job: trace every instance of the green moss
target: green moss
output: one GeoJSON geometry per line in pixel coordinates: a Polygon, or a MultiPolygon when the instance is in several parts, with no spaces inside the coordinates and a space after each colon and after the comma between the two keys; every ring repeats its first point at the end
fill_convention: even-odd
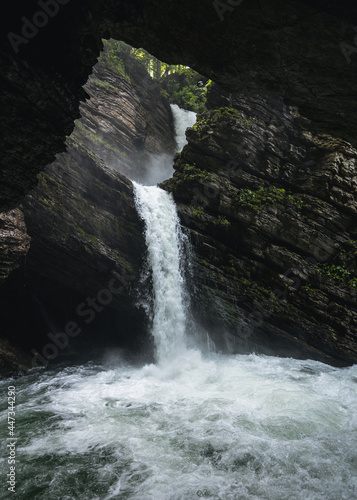
{"type": "Polygon", "coordinates": [[[231,224],[231,222],[227,220],[227,218],[223,216],[219,215],[217,220],[219,225],[225,228],[228,228],[231,224]]]}
{"type": "Polygon", "coordinates": [[[204,214],[204,210],[203,206],[195,206],[191,204],[190,206],[191,212],[192,217],[200,219],[202,218],[204,214]]]}
{"type": "Polygon", "coordinates": [[[110,83],[105,81],[100,80],[96,78],[92,77],[91,81],[96,85],[100,87],[104,88],[107,90],[109,90],[117,94],[119,94],[119,89],[110,83]]]}
{"type": "Polygon", "coordinates": [[[321,291],[318,289],[314,289],[310,283],[307,284],[301,287],[301,291],[312,293],[318,293],[321,291]]]}
{"type": "Polygon", "coordinates": [[[353,276],[351,272],[342,266],[331,264],[324,264],[316,271],[320,274],[328,276],[337,281],[344,282],[348,286],[352,288],[357,288],[357,277],[353,276]]]}
{"type": "Polygon", "coordinates": [[[231,276],[231,277],[235,277],[239,276],[239,272],[233,267],[229,267],[223,266],[221,269],[227,274],[231,276]]]}
{"type": "Polygon", "coordinates": [[[215,175],[205,170],[202,170],[193,165],[186,164],[184,167],[183,174],[183,178],[185,181],[202,180],[206,180],[212,182],[216,181],[215,180],[215,175]]]}
{"type": "Polygon", "coordinates": [[[210,126],[209,122],[206,118],[202,118],[195,123],[192,128],[201,134],[203,137],[209,134],[207,134],[210,128],[210,126]]]}
{"type": "Polygon", "coordinates": [[[47,188],[47,184],[46,175],[44,172],[42,172],[37,176],[38,182],[38,186],[42,188],[47,188]]]}
{"type": "Polygon", "coordinates": [[[288,192],[283,188],[279,188],[275,186],[266,186],[262,184],[256,191],[248,188],[242,188],[238,193],[234,195],[234,200],[240,205],[247,205],[256,209],[265,205],[287,202],[295,203],[294,204],[298,209],[302,209],[303,200],[295,198],[290,192],[288,192]]]}
{"type": "Polygon", "coordinates": [[[74,229],[74,230],[80,234],[82,238],[92,241],[94,243],[98,242],[98,238],[92,234],[90,234],[86,232],[80,227],[70,224],[74,229]]]}
{"type": "Polygon", "coordinates": [[[128,82],[132,82],[127,72],[126,66],[123,57],[123,51],[125,44],[112,39],[108,40],[102,40],[104,49],[101,53],[98,61],[108,68],[110,68],[113,72],[118,74],[125,78],[128,82]]]}
{"type": "MultiPolygon", "coordinates": [[[[82,131],[83,134],[92,142],[97,145],[103,146],[110,149],[110,150],[119,155],[126,158],[127,154],[114,146],[98,135],[86,128],[80,120],[76,120],[75,123],[77,129],[82,131]]],[[[83,150],[87,151],[86,149],[79,144],[79,145],[83,150]]]]}
{"type": "Polygon", "coordinates": [[[236,110],[238,109],[227,107],[222,107],[214,110],[215,115],[219,118],[223,118],[225,117],[229,118],[240,119],[242,118],[241,114],[236,110]]]}
{"type": "Polygon", "coordinates": [[[53,211],[56,205],[56,204],[54,200],[48,198],[42,197],[40,200],[43,205],[50,211],[53,211]]]}
{"type": "Polygon", "coordinates": [[[242,283],[246,288],[244,292],[244,296],[249,299],[256,302],[263,303],[267,301],[271,304],[272,307],[275,312],[282,312],[283,308],[282,305],[281,298],[274,293],[274,291],[261,285],[259,285],[255,282],[253,282],[246,278],[242,278],[242,283]]]}

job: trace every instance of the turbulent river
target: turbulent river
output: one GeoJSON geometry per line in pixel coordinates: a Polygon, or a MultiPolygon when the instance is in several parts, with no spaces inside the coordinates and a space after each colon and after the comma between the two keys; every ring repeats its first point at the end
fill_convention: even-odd
{"type": "Polygon", "coordinates": [[[174,202],[169,194],[154,186],[147,187],[134,184],[137,209],[146,226],[147,261],[145,270],[152,273],[152,291],[147,303],[156,349],[156,363],[142,366],[128,364],[122,357],[113,355],[107,363],[65,367],[55,367],[14,380],[0,382],[1,396],[5,398],[9,386],[16,386],[16,422],[14,439],[8,440],[8,408],[4,398],[0,419],[3,442],[1,458],[2,480],[0,498],[29,500],[193,500],[200,498],[219,500],[352,500],[357,498],[357,365],[339,370],[318,362],[251,355],[223,355],[207,349],[205,353],[194,347],[187,333],[187,304],[181,258],[184,245],[174,202]],[[16,494],[8,491],[6,482],[9,469],[9,443],[16,442],[16,494]]]}
{"type": "MultiPolygon", "coordinates": [[[[317,362],[250,355],[246,356],[211,355],[203,358],[198,351],[190,350],[164,366],[150,365],[141,367],[125,366],[118,359],[117,366],[91,365],[59,369],[17,380],[16,434],[17,438],[16,499],[67,500],[121,499],[150,500],[192,500],[198,498],[245,500],[252,499],[281,500],[292,499],[351,500],[357,498],[357,400],[356,396],[357,368],[335,369],[317,362]]],[[[2,457],[2,498],[14,498],[12,493],[6,494],[5,473],[8,469],[4,442],[2,457]]],[[[9,381],[1,383],[1,393],[5,394],[9,381]]],[[[0,428],[5,429],[7,424],[3,411],[0,428]]]]}

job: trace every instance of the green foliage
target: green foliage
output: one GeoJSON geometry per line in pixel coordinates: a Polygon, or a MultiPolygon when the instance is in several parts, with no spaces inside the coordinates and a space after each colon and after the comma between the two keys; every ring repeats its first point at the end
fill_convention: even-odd
{"type": "Polygon", "coordinates": [[[228,228],[231,224],[231,222],[227,220],[227,218],[223,216],[219,215],[221,216],[218,216],[218,224],[223,227],[226,228],[228,228]]]}
{"type": "Polygon", "coordinates": [[[319,291],[320,290],[316,289],[313,288],[311,283],[307,283],[307,284],[301,287],[301,290],[307,292],[314,293],[318,293],[319,291]]]}
{"type": "Polygon", "coordinates": [[[93,77],[91,80],[96,85],[100,87],[104,88],[107,90],[109,90],[117,94],[119,94],[119,89],[110,83],[93,77]]]}
{"type": "Polygon", "coordinates": [[[234,108],[225,107],[221,107],[214,110],[214,111],[218,118],[225,118],[223,117],[230,118],[241,119],[242,117],[238,111],[234,108]]]}
{"type": "Polygon", "coordinates": [[[183,179],[186,181],[200,180],[204,180],[212,182],[215,181],[215,175],[205,170],[198,169],[195,165],[191,165],[187,164],[184,167],[184,172],[183,179]]]}
{"type": "Polygon", "coordinates": [[[289,192],[288,192],[283,188],[278,188],[275,186],[266,186],[262,185],[256,190],[252,190],[248,188],[244,188],[240,189],[239,193],[235,195],[234,199],[238,204],[243,205],[247,205],[255,208],[270,204],[274,204],[278,202],[282,202],[286,201],[293,202],[298,209],[302,208],[303,201],[301,199],[297,199],[289,192]]]}
{"type": "Polygon", "coordinates": [[[157,83],[163,96],[168,99],[171,104],[176,104],[182,108],[190,110],[197,113],[206,110],[205,106],[207,90],[211,82],[187,66],[181,65],[169,65],[159,60],[140,47],[139,49],[131,49],[131,56],[140,63],[157,83]]]}
{"type": "Polygon", "coordinates": [[[95,144],[105,147],[111,150],[117,154],[123,157],[127,157],[126,153],[120,150],[105,140],[104,138],[97,134],[86,128],[81,121],[82,120],[75,120],[75,124],[76,128],[82,132],[89,140],[95,144]]]}
{"type": "Polygon", "coordinates": [[[207,90],[207,85],[209,82],[199,75],[192,69],[182,66],[172,74],[163,77],[159,82],[162,94],[167,96],[171,104],[176,104],[182,108],[190,110],[199,113],[206,110],[205,106],[207,90]]]}
{"type": "Polygon", "coordinates": [[[249,127],[251,127],[253,123],[252,119],[246,119],[241,115],[237,109],[228,107],[222,107],[214,110],[215,116],[220,119],[223,118],[231,118],[237,120],[239,120],[249,127]]]}
{"type": "Polygon", "coordinates": [[[194,218],[197,218],[201,219],[202,218],[204,214],[204,210],[203,206],[195,206],[191,204],[190,209],[191,207],[191,213],[194,218]]]}
{"type": "Polygon", "coordinates": [[[355,255],[357,255],[357,240],[354,240],[350,239],[341,246],[341,253],[351,252],[355,255]]]}
{"type": "MultiPolygon", "coordinates": [[[[189,67],[182,65],[169,65],[159,60],[142,48],[133,48],[123,42],[119,42],[113,39],[103,40],[104,48],[98,60],[104,65],[109,68],[114,72],[124,77],[130,82],[130,75],[133,64],[139,63],[156,82],[161,93],[171,104],[176,104],[182,108],[197,112],[202,112],[206,110],[205,106],[207,90],[211,81],[200,75],[189,67]]],[[[105,83],[99,85],[108,87],[113,90],[110,85],[105,83]]]]}
{"type": "Polygon", "coordinates": [[[346,269],[342,266],[331,264],[324,264],[316,271],[320,274],[324,274],[336,280],[345,282],[349,286],[353,288],[357,288],[357,277],[352,277],[352,273],[346,269]]]}
{"type": "Polygon", "coordinates": [[[206,118],[202,118],[202,119],[196,121],[192,128],[197,131],[201,134],[207,133],[210,128],[210,126],[209,122],[206,118]]]}
{"type": "Polygon", "coordinates": [[[130,82],[130,77],[128,76],[125,61],[127,58],[131,49],[128,45],[123,42],[119,42],[113,39],[107,40],[102,40],[104,48],[100,55],[98,61],[102,63],[109,68],[115,73],[119,74],[125,78],[130,82]]]}

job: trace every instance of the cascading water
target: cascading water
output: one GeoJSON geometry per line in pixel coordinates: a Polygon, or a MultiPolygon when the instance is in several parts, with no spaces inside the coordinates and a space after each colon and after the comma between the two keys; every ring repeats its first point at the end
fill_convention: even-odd
{"type": "Polygon", "coordinates": [[[180,235],[175,206],[170,196],[159,188],[136,186],[137,207],[145,222],[149,264],[152,270],[154,301],[153,334],[155,338],[159,363],[140,367],[127,365],[121,358],[112,357],[111,362],[66,368],[51,368],[45,372],[0,383],[3,404],[0,419],[1,437],[7,436],[8,415],[6,399],[8,385],[16,387],[16,495],[7,490],[8,453],[4,444],[0,458],[2,474],[0,498],[26,500],[191,500],[198,498],[217,500],[353,500],[357,498],[357,396],[357,365],[339,370],[318,362],[251,355],[223,355],[212,353],[206,359],[196,350],[185,349],[185,312],[183,282],[180,270],[180,235]]]}
{"type": "MultiPolygon", "coordinates": [[[[145,236],[148,252],[148,260],[147,264],[152,272],[153,288],[152,334],[155,341],[157,361],[161,364],[167,363],[184,352],[186,348],[186,340],[185,336],[186,324],[183,283],[180,260],[183,239],[177,214],[175,204],[170,194],[156,186],[146,186],[133,182],[136,206],[139,214],[145,223],[145,236]]],[[[186,143],[185,130],[196,122],[196,116],[194,112],[181,109],[177,105],[171,104],[175,127],[176,143],[180,152],[186,143]]],[[[150,176],[151,182],[156,177],[150,176]]]]}
{"type": "Polygon", "coordinates": [[[178,151],[181,151],[187,142],[185,133],[187,128],[192,127],[196,121],[196,113],[191,111],[180,108],[177,104],[170,104],[174,119],[176,138],[177,148],[178,146],[178,151]]]}
{"type": "Polygon", "coordinates": [[[182,236],[174,202],[170,194],[156,186],[144,186],[134,183],[136,205],[141,218],[145,221],[146,229],[145,237],[148,250],[148,264],[152,270],[153,282],[154,304],[152,333],[155,340],[157,360],[162,364],[183,352],[185,348],[185,332],[186,324],[183,287],[183,279],[180,268],[180,252],[182,236]]]}

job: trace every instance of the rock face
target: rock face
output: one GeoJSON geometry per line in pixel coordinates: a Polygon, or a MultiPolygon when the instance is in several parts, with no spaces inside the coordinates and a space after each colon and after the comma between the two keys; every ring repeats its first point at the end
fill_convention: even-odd
{"type": "Polygon", "coordinates": [[[106,42],[105,50],[102,54],[99,63],[95,65],[85,88],[90,98],[80,106],[81,118],[76,124],[72,137],[80,144],[86,146],[108,166],[137,181],[142,181],[150,176],[150,169],[155,158],[167,159],[168,167],[172,170],[172,158],[175,148],[173,117],[169,104],[161,95],[158,87],[145,70],[130,54],[130,47],[123,44],[116,45],[106,42]]]}
{"type": "Polygon", "coordinates": [[[0,285],[5,282],[6,279],[14,269],[18,268],[20,259],[26,255],[29,249],[30,243],[30,239],[27,232],[23,214],[19,208],[8,212],[0,214],[0,285]]]}
{"type": "Polygon", "coordinates": [[[78,116],[78,102],[85,97],[82,89],[101,49],[101,39],[111,37],[125,41],[136,47],[142,46],[165,62],[186,64],[220,84],[231,92],[256,92],[283,96],[286,104],[298,106],[303,115],[315,121],[323,131],[347,140],[356,145],[357,129],[357,102],[356,95],[357,51],[355,43],[357,16],[356,3],[349,0],[324,2],[320,0],[273,0],[265,5],[258,1],[217,2],[210,0],[184,0],[179,2],[112,0],[108,1],[54,2],[50,8],[45,0],[40,6],[37,0],[22,0],[8,8],[2,27],[0,53],[2,69],[0,77],[1,86],[0,109],[4,116],[0,122],[3,166],[0,172],[0,211],[18,206],[27,191],[35,185],[38,172],[55,159],[53,155],[64,150],[65,136],[71,133],[74,121],[78,116]]]}
{"type": "Polygon", "coordinates": [[[236,352],[259,352],[312,358],[337,365],[348,365],[357,361],[357,232],[356,225],[357,203],[357,152],[348,143],[317,132],[315,126],[298,114],[296,109],[286,107],[280,99],[260,96],[238,97],[222,93],[216,87],[209,96],[210,110],[200,116],[196,124],[186,132],[189,143],[175,159],[174,178],[164,183],[164,187],[173,192],[192,243],[194,263],[193,307],[195,316],[214,334],[218,347],[236,352]],[[220,337],[222,330],[227,335],[220,337]]]}
{"type": "MultiPolygon", "coordinates": [[[[131,60],[121,65],[122,71],[118,72],[103,63],[97,64],[86,87],[91,97],[82,106],[83,117],[76,125],[74,132],[67,141],[67,152],[59,154],[55,162],[39,175],[38,185],[24,200],[23,209],[29,234],[32,240],[26,263],[18,273],[14,273],[0,291],[0,297],[4,304],[3,321],[3,333],[33,353],[37,351],[42,358],[48,361],[68,352],[81,352],[113,345],[140,351],[140,346],[150,344],[147,334],[145,314],[136,307],[138,285],[146,250],[143,223],[139,218],[134,203],[132,182],[118,171],[123,171],[132,178],[146,174],[144,167],[152,155],[171,155],[175,144],[172,113],[170,107],[141,66],[131,60]],[[82,331],[67,342],[63,340],[66,327],[82,331]]],[[[17,218],[25,231],[20,211],[15,209],[11,214],[14,224],[17,218]]],[[[26,232],[17,249],[24,248],[29,239],[26,232]]]]}

